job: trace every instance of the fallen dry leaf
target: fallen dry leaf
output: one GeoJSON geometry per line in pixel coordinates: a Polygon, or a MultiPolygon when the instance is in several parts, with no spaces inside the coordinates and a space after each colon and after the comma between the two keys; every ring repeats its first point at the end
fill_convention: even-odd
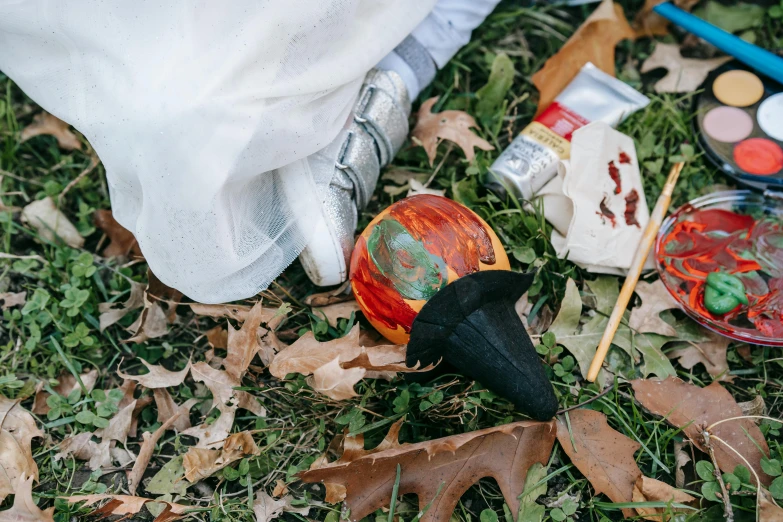
{"type": "Polygon", "coordinates": [[[137,401],[133,400],[127,405],[119,410],[109,421],[109,425],[103,430],[96,431],[96,435],[100,436],[103,442],[114,440],[118,441],[125,445],[130,431],[134,412],[137,401]]]}
{"type": "Polygon", "coordinates": [[[15,401],[0,396],[0,499],[5,498],[8,494],[12,494],[23,476],[38,480],[38,468],[32,456],[32,438],[44,438],[44,433],[38,428],[32,415],[15,401]]]}
{"type": "Polygon", "coordinates": [[[655,92],[664,93],[680,93],[696,91],[712,70],[729,61],[731,57],[726,56],[709,59],[698,59],[686,58],[682,56],[678,45],[658,42],[652,56],[647,58],[640,69],[640,73],[646,73],[658,68],[664,68],[668,70],[667,74],[654,85],[655,92]]]}
{"type": "Polygon", "coordinates": [[[177,413],[165,422],[154,432],[146,432],[142,434],[143,441],[137,458],[130,473],[128,475],[128,489],[130,494],[134,495],[148,466],[158,441],[162,436],[176,421],[180,414],[177,413]]]}
{"type": "Polygon", "coordinates": [[[201,316],[205,316],[215,318],[229,318],[243,323],[251,309],[251,306],[241,305],[213,304],[190,303],[189,305],[194,314],[201,316]]]}
{"type": "Polygon", "coordinates": [[[431,367],[419,370],[408,368],[405,364],[405,345],[384,345],[369,347],[362,346],[360,340],[360,328],[357,323],[345,337],[322,343],[316,340],[312,332],[306,334],[276,355],[269,368],[271,375],[283,379],[288,373],[298,373],[314,376],[307,381],[315,390],[337,400],[354,396],[353,385],[363,378],[388,378],[388,372],[402,372],[429,371],[431,367]]]}
{"type": "Polygon", "coordinates": [[[56,138],[59,147],[65,150],[81,150],[82,145],[78,138],[70,129],[68,124],[47,112],[44,111],[34,116],[32,123],[23,129],[20,136],[20,142],[24,142],[35,136],[44,135],[50,135],[56,138]]]}
{"type": "Polygon", "coordinates": [[[99,310],[100,314],[99,318],[100,330],[102,332],[110,326],[116,323],[132,311],[143,307],[144,303],[145,285],[134,281],[130,281],[130,293],[126,301],[119,308],[115,307],[120,303],[112,302],[99,303],[99,310]]]}
{"type": "Polygon", "coordinates": [[[287,494],[289,490],[285,483],[281,478],[276,481],[275,487],[272,493],[273,497],[281,497],[287,494]]]}
{"type": "Polygon", "coordinates": [[[692,460],[685,448],[686,447],[690,448],[690,443],[686,441],[679,442],[675,441],[674,444],[674,450],[676,463],[675,476],[675,486],[678,488],[683,488],[685,484],[685,466],[692,460]]]}
{"type": "Polygon", "coordinates": [[[336,303],[322,307],[313,307],[312,312],[320,318],[325,318],[331,327],[337,327],[338,319],[342,318],[349,319],[352,313],[357,313],[361,311],[361,309],[355,300],[351,300],[343,302],[336,303]]]}
{"type": "Polygon", "coordinates": [[[213,396],[212,407],[218,409],[221,414],[212,424],[204,424],[192,427],[182,432],[183,434],[193,436],[199,439],[196,448],[222,448],[222,443],[229,435],[237,409],[242,408],[262,417],[266,415],[266,410],[253,396],[246,392],[232,389],[239,386],[239,382],[235,380],[225,372],[212,368],[205,362],[201,361],[192,365],[191,372],[192,376],[195,381],[204,383],[210,390],[213,396]]]}
{"type": "MultiPolygon", "coordinates": [[[[557,420],[557,439],[575,467],[588,479],[597,494],[606,494],[614,503],[632,502],[634,484],[642,475],[634,458],[634,453],[642,446],[609,426],[603,413],[586,409],[578,409],[568,413],[571,427],[570,433],[564,417],[560,415],[557,420]]],[[[623,512],[626,518],[633,516],[633,509],[624,507],[623,512]]]]}
{"type": "Polygon", "coordinates": [[[253,510],[256,517],[256,522],[268,522],[277,518],[284,512],[296,513],[306,517],[309,513],[309,506],[301,506],[295,507],[290,504],[293,499],[290,495],[280,499],[276,500],[268,495],[265,491],[260,491],[259,495],[254,501],[253,506],[253,510]]]}
{"type": "Polygon", "coordinates": [[[81,236],[76,228],[60,210],[55,205],[54,200],[50,197],[35,201],[27,205],[22,209],[21,216],[22,221],[31,225],[43,239],[53,242],[57,236],[66,244],[73,248],[80,249],[84,244],[85,239],[81,236]]]}
{"type": "Polygon", "coordinates": [[[204,334],[208,342],[212,348],[217,349],[227,349],[228,335],[227,329],[219,325],[218,325],[205,332],[204,334]]]}
{"type": "Polygon", "coordinates": [[[199,400],[195,398],[188,399],[181,405],[176,404],[169,393],[165,388],[153,389],[153,394],[157,410],[157,422],[164,422],[175,415],[179,415],[172,427],[181,433],[191,427],[191,424],[189,416],[190,410],[199,400]]]}
{"type": "Polygon", "coordinates": [[[736,348],[737,353],[742,359],[751,364],[754,364],[753,358],[751,353],[751,349],[749,345],[743,345],[736,348]]]}
{"type": "Polygon", "coordinates": [[[54,511],[54,507],[43,510],[37,507],[32,497],[32,485],[34,478],[33,476],[26,477],[23,473],[18,479],[15,485],[16,492],[13,505],[10,509],[4,511],[0,511],[0,522],[54,522],[53,515],[54,511]]]}
{"type": "Polygon", "coordinates": [[[357,521],[389,503],[397,474],[397,465],[401,467],[399,494],[417,494],[420,509],[433,502],[421,519],[422,522],[448,522],[460,498],[467,489],[481,478],[490,477],[495,479],[512,513],[519,511],[519,495],[523,490],[528,469],[536,462],[546,465],[549,460],[555,436],[554,422],[524,421],[414,444],[399,444],[397,438],[398,424],[376,449],[363,450],[363,436],[344,437],[344,454],[339,460],[329,463],[321,461],[316,468],[299,473],[299,478],[305,483],[321,483],[344,488],[345,504],[350,511],[350,520],[357,521]]]}
{"type": "Polygon", "coordinates": [[[168,333],[168,327],[169,321],[166,313],[159,302],[150,298],[149,290],[145,290],[143,297],[143,309],[138,318],[127,330],[134,335],[122,343],[144,343],[151,339],[162,337],[168,333]]]}
{"type": "Polygon", "coordinates": [[[700,329],[707,340],[702,342],[691,342],[666,354],[671,359],[679,358],[679,364],[686,369],[690,369],[701,362],[710,375],[722,381],[732,381],[734,377],[728,374],[727,349],[730,343],[730,339],[705,328],[700,329]]]}
{"type": "Polygon", "coordinates": [[[666,288],[662,281],[657,280],[652,283],[639,281],[634,291],[641,299],[641,305],[632,310],[629,320],[629,328],[637,333],[652,333],[672,337],[677,335],[675,328],[660,318],[660,312],[678,307],[677,303],[666,288]]]}
{"type": "Polygon", "coordinates": [[[312,294],[306,297],[303,301],[306,306],[317,307],[322,307],[341,302],[349,301],[354,299],[353,295],[350,289],[350,280],[345,282],[345,283],[334,289],[319,293],[312,294]]]}
{"type": "Polygon", "coordinates": [[[475,156],[474,147],[487,151],[494,150],[493,146],[487,141],[473,133],[470,129],[478,127],[475,119],[464,111],[454,110],[447,110],[436,113],[431,112],[432,108],[438,100],[438,97],[433,97],[422,103],[418,113],[416,125],[411,134],[412,138],[424,147],[431,166],[436,156],[438,143],[444,139],[454,142],[462,149],[468,161],[472,161],[475,156]]]}
{"type": "Polygon", "coordinates": [[[762,488],[758,500],[758,522],[783,522],[783,509],[777,505],[771,494],[767,490],[762,488]]]}
{"type": "MultiPolygon", "coordinates": [[[[640,476],[633,488],[633,502],[670,502],[682,504],[688,504],[696,500],[694,497],[663,482],[644,476],[640,476]]],[[[646,520],[663,521],[666,510],[662,508],[636,507],[636,511],[646,520]]],[[[687,512],[687,510],[673,508],[672,511],[679,512],[687,512]]],[[[670,519],[667,516],[665,520],[670,519]]]]}
{"type": "Polygon", "coordinates": [[[131,515],[136,514],[149,502],[165,504],[166,508],[155,518],[153,522],[168,522],[182,518],[183,514],[192,507],[171,502],[156,500],[128,495],[96,494],[90,495],[77,495],[64,498],[71,503],[76,503],[84,501],[86,506],[88,506],[104,500],[110,500],[105,504],[93,512],[90,516],[105,517],[111,515],[131,515]]]}
{"type": "Polygon", "coordinates": [[[262,306],[262,302],[258,301],[248,313],[241,328],[237,331],[228,323],[227,340],[227,355],[223,362],[224,369],[234,379],[240,382],[248,367],[260,348],[257,336],[258,330],[261,324],[268,315],[268,311],[262,306]]]}
{"type": "MultiPolygon", "coordinates": [[[[730,393],[716,381],[704,388],[687,383],[675,377],[670,377],[665,380],[631,380],[636,399],[645,408],[654,414],[665,417],[669,424],[681,428],[695,446],[703,452],[707,452],[702,434],[703,430],[719,421],[742,416],[742,411],[730,393]]],[[[773,478],[762,471],[760,463],[762,457],[769,454],[768,446],[760,430],[751,419],[741,418],[724,422],[713,427],[710,432],[715,456],[720,468],[727,473],[732,473],[736,465],[747,465],[742,459],[715,438],[721,439],[747,460],[759,476],[763,484],[768,485],[773,478]]]]}
{"type": "MultiPolygon", "coordinates": [[[[645,4],[636,16],[634,24],[638,36],[663,36],[667,34],[668,21],[652,11],[653,7],[666,0],[646,0],[645,4]]],[[[673,4],[689,12],[700,0],[674,0],[673,4]]]]}
{"type": "Polygon", "coordinates": [[[738,405],[742,411],[743,415],[750,416],[762,416],[767,414],[766,405],[762,396],[757,394],[751,401],[742,402],[738,403],[738,405]]]}
{"type": "Polygon", "coordinates": [[[178,290],[170,287],[158,279],[156,275],[148,268],[147,272],[148,284],[146,294],[150,301],[160,303],[165,309],[166,320],[171,324],[176,320],[176,311],[179,304],[184,296],[184,294],[178,290]]]}
{"type": "Polygon", "coordinates": [[[89,461],[88,468],[92,470],[109,467],[112,465],[110,450],[110,445],[111,441],[108,440],[99,444],[91,440],[94,433],[86,432],[65,439],[60,444],[60,451],[54,455],[55,462],[71,455],[78,460],[89,461]]]}
{"type": "Polygon", "coordinates": [[[615,46],[622,40],[635,38],[635,33],[624,16],[621,6],[617,5],[611,0],[603,0],[598,7],[560,49],[557,53],[548,60],[540,70],[533,75],[532,80],[539,93],[538,114],[548,107],[556,97],[571,81],[585,64],[590,62],[608,74],[615,76],[615,46]]]}
{"type": "Polygon", "coordinates": [[[183,458],[183,466],[185,470],[185,478],[192,483],[208,477],[236,461],[250,455],[258,455],[260,451],[249,431],[231,434],[225,441],[222,450],[191,447],[183,458]]]}
{"type": "Polygon", "coordinates": [[[425,194],[439,196],[445,196],[445,190],[439,189],[433,189],[426,186],[421,182],[415,179],[409,180],[408,189],[406,197],[409,197],[420,194],[425,194]]]}
{"type": "Polygon", "coordinates": [[[139,359],[142,363],[150,372],[142,375],[129,375],[117,369],[117,375],[122,378],[128,380],[132,380],[149,389],[164,388],[168,388],[178,386],[184,381],[190,369],[190,360],[182,370],[178,371],[170,371],[160,365],[152,365],[143,359],[139,359]]]}
{"type": "Polygon", "coordinates": [[[114,218],[111,210],[106,210],[102,209],[96,211],[93,216],[93,221],[96,226],[103,231],[109,239],[110,243],[102,252],[103,257],[108,258],[133,255],[135,257],[143,257],[138,242],[132,233],[117,222],[114,218]]]}
{"type": "Polygon", "coordinates": [[[26,302],[26,297],[27,291],[23,292],[17,292],[19,293],[8,292],[0,293],[0,301],[2,301],[2,306],[0,307],[2,310],[6,310],[12,307],[17,306],[23,306],[26,302]]]}

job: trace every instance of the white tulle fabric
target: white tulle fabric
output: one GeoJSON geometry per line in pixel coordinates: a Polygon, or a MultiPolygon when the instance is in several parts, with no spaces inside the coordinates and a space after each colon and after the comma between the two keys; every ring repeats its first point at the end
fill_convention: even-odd
{"type": "Polygon", "coordinates": [[[349,116],[364,75],[415,28],[432,9],[436,0],[268,0],[196,1],[0,0],[0,68],[43,108],[77,128],[86,136],[105,165],[115,219],[135,234],[152,269],[162,281],[200,302],[222,302],[247,297],[268,286],[299,254],[308,241],[308,224],[321,217],[317,181],[329,180],[330,172],[314,172],[306,158],[327,146],[342,129],[349,116]]]}

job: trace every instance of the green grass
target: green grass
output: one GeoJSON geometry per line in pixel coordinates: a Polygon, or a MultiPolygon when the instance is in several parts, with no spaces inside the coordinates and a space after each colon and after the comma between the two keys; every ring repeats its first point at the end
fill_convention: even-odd
{"type": "MultiPolygon", "coordinates": [[[[101,334],[98,329],[98,303],[126,300],[130,281],[146,282],[146,264],[119,265],[96,255],[102,234],[92,224],[93,211],[110,207],[103,166],[98,167],[64,196],[61,207],[88,240],[81,251],[43,240],[19,220],[19,212],[0,211],[1,250],[20,258],[0,259],[0,291],[28,291],[28,306],[4,311],[0,331],[0,394],[23,400],[28,409],[36,383],[54,386],[57,375],[99,369],[99,389],[113,389],[121,383],[114,373],[123,360],[123,371],[138,372],[140,358],[175,370],[183,367],[189,357],[202,361],[208,346],[202,334],[217,322],[195,317],[183,306],[169,335],[143,345],[122,343],[136,312],[101,334]],[[74,288],[86,291],[82,303],[65,297],[74,288]]],[[[337,522],[340,507],[321,505],[323,490],[295,482],[293,476],[308,467],[344,428],[366,435],[368,447],[380,441],[392,421],[404,416],[403,441],[422,441],[502,424],[521,418],[509,403],[463,377],[447,375],[425,385],[369,380],[356,386],[361,398],[337,403],[314,393],[300,376],[280,383],[266,372],[244,380],[245,389],[260,397],[269,412],[265,420],[238,414],[234,431],[253,429],[262,454],[190,488],[180,501],[202,508],[195,520],[253,521],[248,501],[251,492],[271,491],[278,479],[288,482],[293,495],[303,503],[314,503],[309,518],[337,522]]],[[[482,119],[480,133],[497,147],[493,152],[478,151],[475,163],[469,166],[457,148],[442,144],[435,164],[440,166],[432,184],[483,216],[501,237],[516,270],[540,269],[530,296],[539,315],[556,313],[569,276],[580,284],[592,277],[567,261],[558,260],[549,241],[550,229],[540,213],[532,214],[487,194],[481,187],[490,163],[535,113],[537,95],[529,78],[559,48],[591,8],[524,8],[507,1],[476,32],[473,41],[446,66],[418,100],[440,95],[436,109],[475,110],[475,91],[486,83],[493,57],[502,50],[512,57],[517,73],[505,104],[495,115],[482,119]]],[[[699,195],[715,184],[732,184],[701,155],[692,130],[689,95],[657,95],[650,93],[655,74],[641,77],[637,70],[654,45],[643,39],[618,46],[618,76],[650,95],[652,103],[620,127],[636,140],[649,204],[655,203],[671,160],[680,155],[689,159],[675,195],[675,206],[699,195]]],[[[39,110],[11,81],[0,74],[0,198],[5,207],[21,207],[44,196],[56,196],[91,161],[86,153],[61,151],[51,137],[39,137],[20,144],[18,133],[39,110]]],[[[124,472],[90,473],[81,461],[53,461],[60,439],[95,427],[81,422],[98,409],[93,398],[81,396],[57,400],[57,415],[39,418],[50,440],[33,448],[40,471],[39,505],[57,505],[56,520],[82,519],[90,509],[78,509],[54,497],[106,490],[120,492],[126,487],[124,472]]],[[[620,386],[590,406],[607,414],[612,427],[639,441],[645,447],[637,453],[639,466],[648,475],[673,484],[675,464],[672,442],[683,440],[679,431],[641,411],[633,401],[628,386],[620,386]]],[[[753,347],[753,364],[743,361],[732,344],[728,356],[735,382],[727,386],[739,402],[761,393],[773,418],[782,416],[783,376],[779,349],[753,347]]],[[[322,340],[342,336],[352,325],[344,320],[337,329],[328,326],[300,304],[303,298],[316,290],[296,263],[263,294],[270,307],[288,303],[293,310],[281,328],[288,340],[312,328],[322,340]]],[[[558,447],[549,466],[546,500],[551,504],[564,495],[579,506],[572,520],[620,520],[620,511],[604,496],[594,496],[590,486],[558,447]]],[[[506,518],[502,497],[494,481],[482,480],[465,495],[453,517],[466,521],[477,520],[486,509],[506,518]]],[[[598,389],[581,381],[578,369],[551,375],[565,408],[594,396],[598,389]],[[575,381],[582,386],[575,395],[567,393],[575,381]]],[[[161,440],[150,466],[150,474],[184,451],[193,440],[168,432],[161,440]]],[[[396,159],[393,166],[432,174],[423,149],[409,146],[396,159]]],[[[780,19],[767,18],[756,32],[758,44],[778,49],[783,35],[780,19]]],[[[209,391],[189,381],[171,393],[179,403],[192,396],[205,399],[193,414],[207,414],[209,391]]],[[[377,197],[361,217],[360,228],[394,200],[378,186],[377,197]]],[[[753,499],[748,496],[734,496],[735,512],[741,520],[753,519],[753,499]]],[[[707,501],[693,520],[722,519],[720,503],[707,501]]],[[[712,381],[700,365],[692,373],[675,366],[682,377],[705,386],[712,381]]],[[[416,516],[415,500],[407,497],[394,509],[406,522],[416,516]]],[[[141,413],[140,431],[157,429],[155,408],[151,405],[141,413]]],[[[780,433],[765,423],[764,429],[775,457],[780,458],[780,433]]],[[[629,16],[641,6],[638,2],[623,2],[629,16]]],[[[701,479],[685,486],[700,497],[701,479]]],[[[129,448],[137,452],[141,438],[129,441],[129,448]]],[[[286,513],[288,520],[304,518],[286,513]]]]}

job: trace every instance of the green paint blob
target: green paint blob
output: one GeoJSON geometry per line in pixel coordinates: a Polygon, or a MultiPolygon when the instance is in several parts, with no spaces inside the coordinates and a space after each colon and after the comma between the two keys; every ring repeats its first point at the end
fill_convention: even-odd
{"type": "Polygon", "coordinates": [[[382,275],[388,278],[403,298],[414,300],[428,300],[448,282],[447,266],[444,260],[428,252],[422,243],[415,239],[402,224],[391,218],[381,220],[373,229],[367,243],[369,256],[382,275]]]}
{"type": "Polygon", "coordinates": [[[741,304],[747,305],[749,302],[746,295],[743,282],[737,277],[733,275],[719,272],[709,273],[706,279],[706,286],[704,292],[704,304],[707,309],[714,314],[723,315],[735,309],[741,304]]]}

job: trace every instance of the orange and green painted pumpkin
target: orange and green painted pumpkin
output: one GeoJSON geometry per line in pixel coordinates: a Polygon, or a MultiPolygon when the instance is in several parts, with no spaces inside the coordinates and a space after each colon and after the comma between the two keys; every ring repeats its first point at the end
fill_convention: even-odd
{"type": "Polygon", "coordinates": [[[447,198],[433,195],[416,195],[397,202],[380,213],[367,227],[358,239],[351,260],[351,282],[354,295],[365,316],[376,329],[389,340],[398,344],[407,344],[414,319],[426,302],[442,288],[463,276],[480,271],[510,269],[509,261],[500,241],[488,224],[468,208],[447,198]]]}

